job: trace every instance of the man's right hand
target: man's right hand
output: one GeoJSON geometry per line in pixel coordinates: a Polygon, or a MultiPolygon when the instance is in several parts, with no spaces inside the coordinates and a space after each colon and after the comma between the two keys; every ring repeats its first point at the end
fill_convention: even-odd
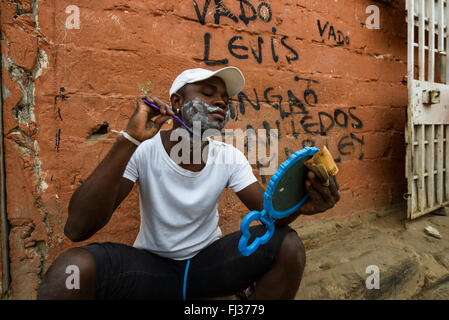
{"type": "Polygon", "coordinates": [[[170,106],[164,103],[154,96],[154,98],[147,95],[139,95],[137,98],[137,105],[134,113],[128,123],[126,131],[129,135],[141,142],[151,138],[157,134],[164,122],[171,118],[174,114],[170,106]],[[158,106],[160,110],[152,107],[143,102],[144,97],[149,102],[158,106]]]}

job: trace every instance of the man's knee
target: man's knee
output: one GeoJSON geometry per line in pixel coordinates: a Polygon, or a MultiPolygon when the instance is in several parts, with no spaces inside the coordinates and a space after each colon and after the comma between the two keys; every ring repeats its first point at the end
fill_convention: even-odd
{"type": "Polygon", "coordinates": [[[85,299],[93,298],[95,289],[96,266],[94,258],[87,249],[79,248],[72,248],[60,255],[51,266],[46,273],[38,290],[37,299],[74,299],[78,298],[85,299]]]}
{"type": "Polygon", "coordinates": [[[296,232],[289,232],[284,238],[281,247],[280,251],[280,255],[287,265],[287,267],[290,267],[294,269],[299,269],[298,271],[302,272],[305,266],[306,262],[306,257],[304,245],[299,237],[296,232]]]}

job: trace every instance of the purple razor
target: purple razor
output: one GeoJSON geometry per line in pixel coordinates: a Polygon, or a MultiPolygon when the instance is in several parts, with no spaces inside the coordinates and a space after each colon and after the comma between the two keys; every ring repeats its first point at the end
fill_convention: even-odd
{"type": "MultiPolygon", "coordinates": [[[[183,126],[187,129],[193,134],[193,130],[184,123],[178,116],[174,115],[170,116],[173,117],[175,119],[183,126]]],[[[159,110],[160,110],[160,107],[156,106],[156,105],[151,103],[144,98],[143,97],[143,101],[148,105],[159,110]]]]}

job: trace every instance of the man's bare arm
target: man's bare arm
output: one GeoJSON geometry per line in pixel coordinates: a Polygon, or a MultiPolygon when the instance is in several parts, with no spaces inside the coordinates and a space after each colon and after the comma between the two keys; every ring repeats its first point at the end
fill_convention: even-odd
{"type": "MultiPolygon", "coordinates": [[[[64,230],[65,235],[73,241],[82,241],[89,238],[104,226],[110,219],[114,211],[129,193],[133,186],[133,182],[122,177],[128,162],[137,147],[137,146],[120,135],[117,139],[108,154],[94,171],[83,184],[75,192],[70,201],[68,211],[68,218],[64,230]]],[[[143,103],[142,99],[144,96],[138,96],[136,109],[129,122],[126,129],[127,133],[139,141],[143,141],[151,138],[157,133],[164,122],[170,118],[173,113],[168,106],[156,98],[145,96],[148,101],[156,104],[160,107],[160,111],[154,108],[150,108],[143,103]],[[154,122],[149,120],[157,116],[159,117],[154,122]]]]}
{"type": "MultiPolygon", "coordinates": [[[[281,219],[275,221],[275,225],[279,226],[283,225],[287,225],[294,221],[301,214],[309,215],[323,212],[331,208],[341,199],[338,191],[339,187],[338,183],[335,177],[330,177],[330,186],[328,187],[323,186],[320,180],[311,172],[309,172],[305,185],[310,197],[302,207],[296,212],[285,218],[281,219]]],[[[265,192],[259,182],[255,182],[237,193],[236,193],[239,198],[246,206],[250,211],[257,210],[261,212],[263,208],[264,192],[265,192]]]]}
{"type": "Polygon", "coordinates": [[[64,232],[67,237],[73,241],[82,241],[87,239],[93,235],[107,223],[116,207],[120,204],[117,199],[123,200],[130,192],[134,183],[128,179],[122,178],[123,173],[129,160],[136,148],[134,144],[122,137],[119,137],[105,158],[95,170],[81,186],[74,193],[69,203],[68,212],[68,218],[65,227],[64,232]]]}
{"type": "Polygon", "coordinates": [[[263,207],[264,193],[265,191],[259,182],[255,182],[238,192],[236,194],[246,207],[251,211],[255,210],[259,211],[263,211],[263,207]]]}

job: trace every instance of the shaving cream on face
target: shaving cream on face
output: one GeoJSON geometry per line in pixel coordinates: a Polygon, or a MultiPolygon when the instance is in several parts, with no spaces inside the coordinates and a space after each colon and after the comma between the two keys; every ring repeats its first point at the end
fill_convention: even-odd
{"type": "Polygon", "coordinates": [[[188,126],[193,127],[193,122],[197,121],[201,123],[201,130],[203,131],[209,129],[216,129],[221,131],[229,120],[230,114],[229,109],[225,115],[225,119],[221,121],[219,120],[211,121],[209,118],[209,114],[219,111],[224,112],[220,107],[213,107],[198,98],[191,101],[187,101],[183,104],[181,108],[181,112],[183,120],[188,126]]]}

